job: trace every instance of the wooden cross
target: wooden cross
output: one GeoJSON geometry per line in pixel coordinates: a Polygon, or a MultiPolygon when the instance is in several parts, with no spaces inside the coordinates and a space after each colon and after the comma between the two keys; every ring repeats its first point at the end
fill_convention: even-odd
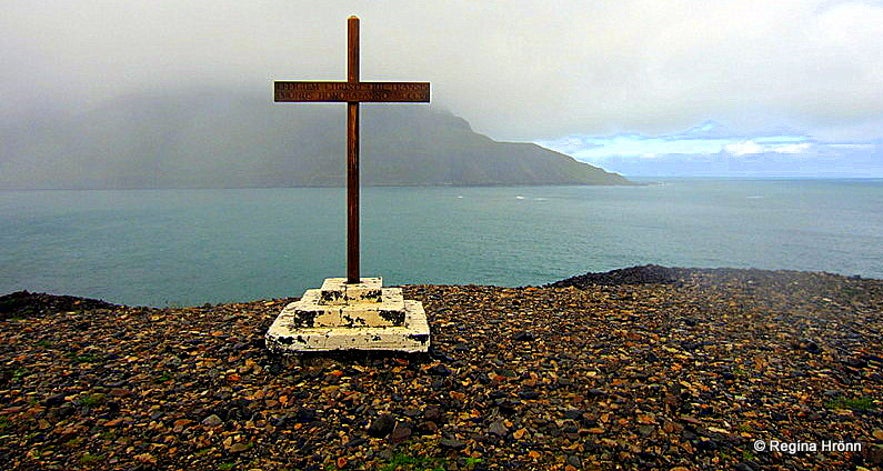
{"type": "Polygon", "coordinates": [[[360,283],[359,264],[359,102],[430,102],[430,84],[426,82],[359,82],[359,19],[352,15],[348,20],[348,77],[346,82],[332,81],[274,81],[275,102],[348,102],[347,147],[347,283],[360,283]]]}

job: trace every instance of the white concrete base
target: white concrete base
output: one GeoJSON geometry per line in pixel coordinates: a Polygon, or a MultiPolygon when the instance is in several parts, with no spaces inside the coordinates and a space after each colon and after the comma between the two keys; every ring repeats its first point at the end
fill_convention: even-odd
{"type": "Polygon", "coordinates": [[[278,352],[291,351],[295,352],[345,350],[387,350],[409,352],[427,352],[430,343],[428,322],[422,305],[419,301],[404,300],[400,288],[382,288],[382,280],[378,278],[363,278],[359,284],[347,284],[344,278],[330,278],[325,280],[321,289],[307,291],[301,299],[286,306],[271,326],[266,335],[266,343],[269,350],[278,352]]]}

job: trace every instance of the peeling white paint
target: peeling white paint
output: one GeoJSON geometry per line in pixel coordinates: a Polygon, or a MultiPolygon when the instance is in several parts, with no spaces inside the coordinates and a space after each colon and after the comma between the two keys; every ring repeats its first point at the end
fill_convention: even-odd
{"type": "Polygon", "coordinates": [[[341,350],[390,350],[408,352],[424,352],[428,350],[430,339],[428,322],[421,301],[404,300],[400,288],[382,288],[382,278],[363,278],[359,284],[347,284],[345,278],[330,278],[325,280],[321,289],[308,290],[300,300],[285,306],[266,334],[266,346],[273,351],[291,351],[295,352],[341,350]]]}

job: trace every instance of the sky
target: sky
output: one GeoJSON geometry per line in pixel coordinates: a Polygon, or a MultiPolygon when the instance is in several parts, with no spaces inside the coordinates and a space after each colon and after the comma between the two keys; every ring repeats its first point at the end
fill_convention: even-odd
{"type": "Polygon", "coordinates": [[[272,80],[345,80],[346,18],[354,13],[361,18],[361,80],[431,81],[433,106],[466,118],[475,130],[495,139],[534,142],[625,175],[708,175],[883,176],[883,0],[797,0],[427,1],[217,1],[4,0],[0,30],[0,124],[42,113],[77,113],[123,95],[165,88],[231,87],[270,92],[272,80]]]}

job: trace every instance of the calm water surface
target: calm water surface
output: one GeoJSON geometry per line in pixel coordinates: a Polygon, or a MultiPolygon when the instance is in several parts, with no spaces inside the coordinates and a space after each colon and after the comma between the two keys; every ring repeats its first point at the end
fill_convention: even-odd
{"type": "MultiPolygon", "coordinates": [[[[671,180],[649,186],[623,187],[366,188],[362,194],[362,276],[383,276],[386,284],[425,283],[492,284],[512,286],[547,283],[589,271],[603,271],[646,263],[690,267],[746,267],[824,271],[883,279],[883,180],[810,180],[774,181],[671,180]]],[[[103,298],[117,303],[152,305],[183,305],[297,296],[329,276],[345,276],[345,198],[343,189],[296,189],[0,192],[0,294],[22,289],[103,298]]]]}

